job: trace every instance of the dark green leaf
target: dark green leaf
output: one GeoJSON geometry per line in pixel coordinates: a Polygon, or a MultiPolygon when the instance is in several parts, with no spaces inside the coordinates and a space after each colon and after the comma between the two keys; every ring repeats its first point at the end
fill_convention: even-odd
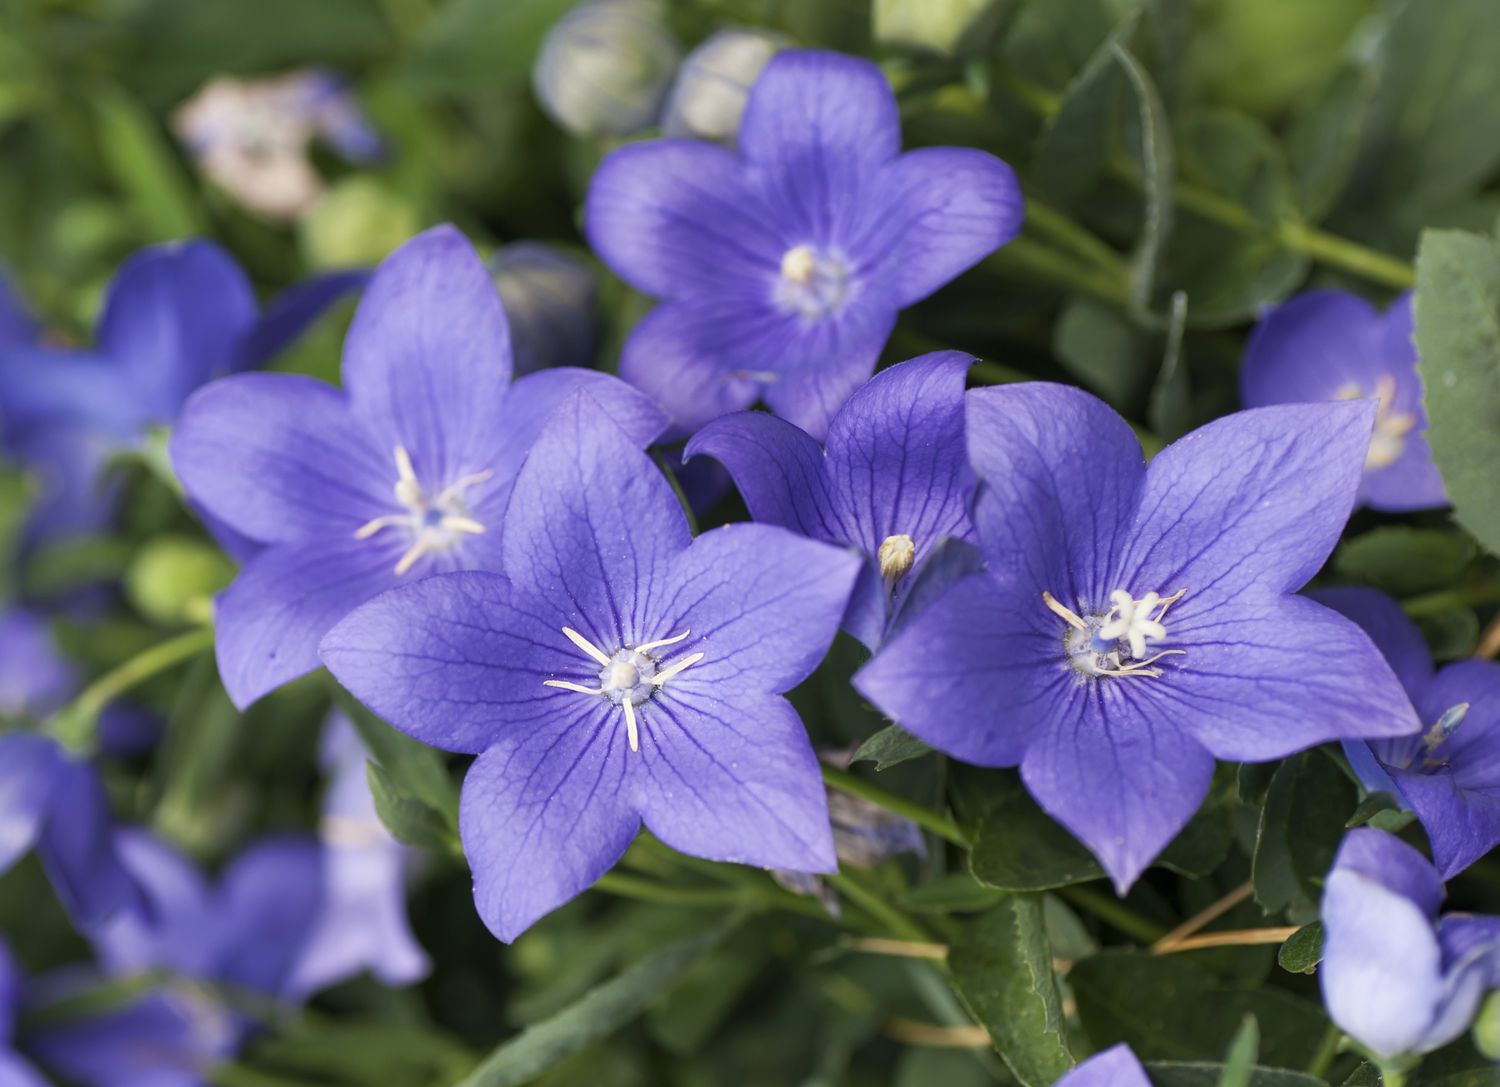
{"type": "Polygon", "coordinates": [[[526,80],[548,29],[572,6],[574,0],[507,0],[502,4],[487,0],[459,0],[444,7],[439,15],[427,26],[406,74],[424,87],[464,89],[479,83],[508,84],[513,86],[526,80]]]}
{"type": "Polygon", "coordinates": [[[1321,922],[1314,922],[1301,928],[1282,945],[1278,951],[1277,960],[1282,969],[1292,973],[1305,974],[1312,974],[1322,957],[1323,930],[1321,922]]]}
{"type": "Polygon", "coordinates": [[[1372,586],[1399,597],[1437,590],[1452,584],[1474,556],[1475,549],[1469,537],[1457,533],[1399,525],[1377,527],[1344,543],[1334,555],[1334,568],[1344,578],[1372,586]]]}
{"type": "Polygon", "coordinates": [[[891,725],[876,733],[863,743],[852,757],[851,762],[870,761],[875,763],[875,769],[879,771],[931,753],[932,748],[897,725],[891,725]]]}
{"type": "Polygon", "coordinates": [[[366,746],[397,793],[417,800],[436,813],[455,833],[457,828],[457,790],[441,754],[397,731],[340,691],[338,697],[340,703],[355,724],[366,746]]]}
{"type": "MultiPolygon", "coordinates": [[[[1218,1087],[1226,1070],[1226,1065],[1199,1062],[1185,1063],[1158,1062],[1147,1065],[1147,1072],[1154,1087],[1218,1087]]],[[[1247,1087],[1326,1087],[1325,1081],[1302,1073],[1271,1068],[1258,1067],[1251,1069],[1247,1087]]]]}
{"type": "Polygon", "coordinates": [[[1152,390],[1148,412],[1148,420],[1154,432],[1167,442],[1173,441],[1192,428],[1191,409],[1191,392],[1188,369],[1182,360],[1182,341],[1188,315],[1188,294],[1178,290],[1172,296],[1165,348],[1161,367],[1152,390]]]}
{"type": "Polygon", "coordinates": [[[1135,310],[1146,313],[1151,305],[1161,264],[1172,232],[1175,168],[1170,123],[1159,95],[1149,75],[1128,50],[1117,44],[1113,47],[1115,60],[1124,71],[1136,97],[1136,142],[1130,150],[1141,180],[1144,197],[1143,219],[1132,262],[1131,287],[1135,310]]]}
{"type": "Polygon", "coordinates": [[[1336,205],[1352,172],[1362,132],[1377,85],[1374,67],[1366,57],[1354,58],[1348,67],[1337,74],[1295,117],[1286,138],[1286,151],[1289,168],[1297,186],[1298,204],[1309,222],[1320,222],[1336,205]]]}
{"type": "Polygon", "coordinates": [[[431,807],[397,787],[382,768],[375,762],[367,762],[367,777],[378,817],[396,840],[412,846],[456,854],[461,853],[461,848],[455,836],[440,814],[431,807]]]}
{"type": "Polygon", "coordinates": [[[1399,810],[1399,803],[1390,793],[1379,791],[1366,795],[1360,802],[1346,823],[1346,827],[1350,829],[1364,825],[1383,812],[1399,810]]]}
{"type": "Polygon", "coordinates": [[[1052,351],[1067,370],[1119,410],[1127,411],[1151,384],[1153,364],[1148,337],[1123,318],[1118,311],[1087,298],[1076,298],[1068,302],[1054,327],[1052,351]]]}
{"type": "Polygon", "coordinates": [[[1003,1060],[1023,1087],[1048,1087],[1072,1066],[1040,898],[1029,895],[1013,895],[991,910],[965,922],[951,946],[948,959],[955,989],[976,1020],[984,1025],[1003,1060]]]}
{"type": "Polygon", "coordinates": [[[1007,892],[981,884],[968,872],[956,872],[919,884],[902,894],[898,904],[912,912],[930,913],[962,913],[975,912],[995,906],[1007,892]]]}
{"type": "Polygon", "coordinates": [[[1014,772],[995,774],[987,792],[989,807],[979,824],[970,855],[970,866],[976,880],[988,886],[1011,891],[1039,891],[1102,878],[1104,873],[1089,851],[1037,805],[1014,772]]]}
{"type": "Polygon", "coordinates": [[[1256,900],[1269,914],[1286,910],[1294,918],[1315,916],[1322,882],[1345,831],[1346,823],[1357,802],[1355,787],[1332,760],[1314,750],[1285,761],[1274,775],[1262,810],[1252,870],[1256,900]]]}
{"type": "Polygon", "coordinates": [[[1442,661],[1466,658],[1474,652],[1480,632],[1478,617],[1471,608],[1459,607],[1417,617],[1417,621],[1436,661],[1442,661]]]}

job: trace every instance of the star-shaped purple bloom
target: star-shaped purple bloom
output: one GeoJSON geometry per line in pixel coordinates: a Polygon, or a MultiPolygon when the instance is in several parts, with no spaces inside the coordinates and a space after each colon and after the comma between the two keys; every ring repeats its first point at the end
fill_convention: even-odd
{"type": "Polygon", "coordinates": [[[1270,761],[1332,738],[1408,735],[1419,725],[1396,679],[1366,635],[1344,617],[1294,594],[1320,567],[1338,539],[1352,506],[1375,408],[1372,403],[1293,405],[1242,412],[1208,424],[1160,452],[1147,470],[1139,444],[1127,423],[1095,397],[1057,384],[1034,383],[972,391],[967,398],[967,443],[979,486],[972,517],[988,571],[963,578],[899,628],[855,678],[856,687],[887,714],[929,743],[973,764],[1020,767],[1024,782],[1040,805],[1086,843],[1123,892],[1193,815],[1207,791],[1216,759],[1270,761]]]}
{"type": "Polygon", "coordinates": [[[200,390],[188,403],[170,446],[172,460],[190,498],[227,527],[260,545],[216,608],[217,654],[222,679],[234,703],[242,708],[277,687],[316,668],[318,641],[350,610],[387,589],[436,571],[498,568],[504,512],[516,471],[547,415],[570,390],[587,386],[643,445],[659,433],[666,420],[642,395],[608,374],[556,368],[514,382],[506,319],[495,288],[471,245],[453,227],[438,227],[407,242],[381,264],[364,295],[345,344],[342,392],[304,375],[241,374],[200,390]]]}
{"type": "Polygon", "coordinates": [[[868,61],[828,52],[791,49],[771,60],[749,94],[736,152],[701,140],[653,140],[621,148],[604,159],[589,188],[584,231],[601,259],[636,289],[663,300],[634,330],[622,353],[621,374],[663,404],[683,433],[762,398],[774,411],[821,439],[835,411],[870,375],[900,310],[921,300],[1015,236],[1024,216],[1020,189],[1010,168],[989,154],[971,148],[925,148],[903,154],[896,100],[880,69],[868,61]]]}
{"type": "Polygon", "coordinates": [[[1103,1051],[1083,1062],[1059,1079],[1055,1087],[1151,1087],[1151,1083],[1139,1061],[1127,1045],[1122,1043],[1103,1051]]]}
{"type": "Polygon", "coordinates": [[[947,350],[927,355],[884,370],[853,394],[833,418],[824,445],[787,421],[762,412],[736,413],[710,422],[689,441],[684,455],[708,454],[728,468],[755,521],[783,526],[811,538],[854,547],[867,559],[843,622],[844,629],[874,650],[885,634],[891,615],[915,580],[918,569],[943,539],[971,536],[968,508],[975,484],[964,446],[964,382],[973,357],[947,350]]]}
{"type": "Polygon", "coordinates": [[[6,452],[40,477],[44,491],[28,529],[37,538],[93,530],[114,512],[110,493],[99,490],[98,475],[110,455],[138,446],[151,426],[172,424],[189,392],[216,377],[262,364],[286,346],[332,303],[364,283],[365,272],[339,273],[311,279],[273,299],[262,313],[248,278],[230,256],[213,242],[194,241],[150,247],[126,259],[109,285],[93,349],[63,351],[32,339],[8,343],[0,336],[0,427],[6,452]]]}
{"type": "Polygon", "coordinates": [[[807,677],[822,659],[839,623],[859,566],[855,555],[768,525],[731,525],[692,538],[682,506],[658,468],[585,392],[561,406],[535,445],[516,483],[502,545],[502,572],[438,575],[383,595],[350,615],[323,642],[323,658],[337,678],[366,704],[409,735],[443,749],[478,754],[462,787],[459,830],[474,874],[478,911],[495,935],[507,941],[590,885],[621,856],[642,822],[664,843],[691,855],[764,867],[828,872],[836,863],[817,760],[795,711],[781,695],[807,677]]]}
{"type": "Polygon", "coordinates": [[[1454,1039],[1468,1027],[1484,994],[1500,984],[1500,918],[1456,913],[1437,916],[1445,893],[1437,871],[1417,850],[1391,835],[1372,828],[1360,828],[1346,835],[1327,879],[1321,909],[1324,937],[1323,960],[1319,971],[1325,1004],[1334,1023],[1382,1059],[1429,1052],[1454,1039]]]}
{"type": "Polygon", "coordinates": [[[1372,398],[1379,404],[1374,431],[1367,450],[1364,475],[1358,502],[1381,511],[1400,512],[1440,507],[1447,504],[1441,479],[1424,436],[1427,423],[1413,337],[1412,294],[1401,295],[1384,314],[1356,295],[1330,289],[1303,293],[1262,315],[1250,338],[1240,372],[1241,399],[1247,408],[1283,403],[1372,398]]]}
{"type": "Polygon", "coordinates": [[[1435,672],[1423,635],[1395,601],[1376,590],[1334,587],[1313,592],[1312,597],[1358,623],[1371,637],[1401,681],[1427,731],[1373,742],[1347,741],[1344,746],[1353,766],[1369,789],[1388,791],[1411,808],[1426,830],[1441,878],[1449,880],[1500,843],[1500,663],[1474,659],[1454,662],[1435,672]]]}

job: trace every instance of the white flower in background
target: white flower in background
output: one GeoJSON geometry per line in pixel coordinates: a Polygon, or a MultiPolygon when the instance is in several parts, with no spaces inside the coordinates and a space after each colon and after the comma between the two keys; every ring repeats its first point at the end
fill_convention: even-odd
{"type": "Polygon", "coordinates": [[[661,127],[664,136],[675,138],[700,138],[732,145],[736,142],[741,118],[750,89],[765,66],[776,53],[792,44],[789,39],[772,31],[746,28],[729,28],[714,34],[692,51],[682,63],[664,109],[661,127]]]}

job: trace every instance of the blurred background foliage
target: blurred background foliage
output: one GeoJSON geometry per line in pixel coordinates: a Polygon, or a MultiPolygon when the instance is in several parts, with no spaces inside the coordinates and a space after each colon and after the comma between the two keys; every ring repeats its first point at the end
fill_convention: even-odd
{"type": "MultiPolygon", "coordinates": [[[[1414,283],[1413,254],[1423,227],[1493,232],[1500,206],[1500,5],[1491,0],[669,0],[663,17],[685,51],[725,26],[772,28],[796,43],[872,55],[899,89],[907,145],[962,144],[990,149],[1018,168],[1030,205],[1019,241],[902,317],[888,359],[953,345],[981,355],[980,380],[1041,377],[1078,382],[1109,399],[1156,444],[1236,407],[1235,373],[1245,331],[1260,309],[1310,285],[1339,285],[1383,304],[1414,283]]],[[[142,245],[201,234],[228,246],[266,295],[316,270],[371,265],[420,227],[451,220],[486,250],[522,238],[582,247],[577,211],[594,165],[618,139],[572,136],[543,114],[531,78],[543,38],[572,0],[0,0],[0,259],[54,343],[87,344],[104,285],[122,258],[142,245]],[[276,74],[307,65],[346,76],[387,148],[382,160],[359,167],[316,147],[327,194],[292,223],[259,218],[203,177],[171,132],[172,112],[212,78],[276,74]]],[[[375,755],[389,783],[383,814],[407,839],[429,846],[411,906],[416,932],[435,962],[431,979],[409,992],[350,982],[271,1030],[217,1080],[232,1087],[441,1085],[462,1080],[483,1054],[535,1023],[478,1083],[619,1084],[985,1084],[1013,1082],[934,962],[854,953],[817,910],[760,910],[768,884],[640,842],[619,875],[504,948],[478,922],[442,798],[413,800],[438,757],[387,737],[375,755]]],[[[1298,924],[1358,796],[1316,755],[1220,780],[1201,817],[1118,913],[1064,850],[1043,865],[1012,843],[1059,834],[1005,774],[977,774],[926,753],[880,773],[881,788],[931,807],[946,798],[976,845],[972,859],[929,836],[927,853],[849,875],[841,891],[847,932],[970,941],[975,963],[1017,953],[1013,933],[1043,924],[1066,980],[1061,1009],[1097,1045],[1129,1039],[1145,1059],[1222,1061],[1247,1011],[1258,1016],[1262,1058],[1364,1083],[1356,1058],[1321,1054],[1328,1030],[1310,977],[1277,968],[1275,948],[1234,948],[1182,960],[1099,946],[1148,941],[1254,875],[1259,905],[1298,924]],[[1004,940],[986,935],[1007,890],[1048,890],[1037,917],[1013,917],[1004,940]]],[[[238,716],[204,658],[136,692],[163,722],[160,746],[104,765],[116,809],[216,863],[255,833],[315,823],[317,727],[333,698],[326,676],[297,683],[238,716]]],[[[66,650],[96,674],[194,623],[230,569],[179,503],[158,448],[146,447],[117,466],[129,499],[114,531],[29,555],[8,590],[38,600],[97,590],[105,610],[59,624],[66,650]]],[[[1330,568],[1330,580],[1379,586],[1404,600],[1441,657],[1467,656],[1500,593],[1500,570],[1440,513],[1393,522],[1364,512],[1330,568]]],[[[0,925],[33,971],[83,956],[33,860],[0,880],[0,925]]],[[[849,748],[884,724],[847,687],[861,650],[846,643],[796,698],[819,744],[849,748]]],[[[273,365],[335,379],[347,303],[273,365]]],[[[603,368],[646,303],[604,275],[603,368]]],[[[1027,994],[984,993],[985,975],[958,979],[972,1010],[997,1031],[1027,994]]],[[[0,529],[12,553],[28,485],[16,472],[0,479],[0,529]]],[[[1453,893],[1493,907],[1500,866],[1482,861],[1453,893]]],[[[1265,923],[1257,902],[1243,902],[1225,922],[1265,923]]],[[[1437,1067],[1468,1067],[1468,1046],[1437,1067]]]]}

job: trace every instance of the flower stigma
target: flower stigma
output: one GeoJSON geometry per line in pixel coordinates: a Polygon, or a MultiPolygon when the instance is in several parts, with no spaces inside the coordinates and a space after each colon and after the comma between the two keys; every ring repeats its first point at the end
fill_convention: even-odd
{"type": "Polygon", "coordinates": [[[788,250],[782,257],[779,278],[776,285],[776,303],[785,312],[794,312],[809,318],[820,318],[836,312],[844,305],[849,286],[850,274],[846,263],[838,257],[807,245],[798,245],[788,250]]]}
{"type": "Polygon", "coordinates": [[[639,733],[635,707],[650,700],[671,679],[705,657],[704,652],[696,652],[664,666],[652,652],[681,642],[692,633],[688,629],[675,636],[631,647],[625,646],[609,655],[573,628],[563,626],[562,633],[587,656],[601,666],[598,675],[599,687],[593,687],[562,680],[543,680],[543,686],[603,697],[623,710],[630,750],[639,752],[639,733]]]}
{"type": "Polygon", "coordinates": [[[395,497],[409,512],[379,516],[362,525],[354,534],[356,539],[367,539],[387,528],[407,528],[413,542],[395,566],[395,574],[404,575],[427,553],[449,550],[463,535],[482,534],[486,527],[474,520],[463,500],[463,493],[468,488],[488,481],[494,473],[488,469],[463,476],[435,496],[429,497],[416,476],[410,456],[404,446],[397,445],[394,451],[398,477],[394,487],[395,497]]]}
{"type": "Polygon", "coordinates": [[[1047,591],[1042,592],[1043,605],[1066,622],[1063,642],[1069,665],[1084,678],[1133,676],[1158,679],[1164,673],[1153,664],[1166,656],[1186,654],[1182,649],[1161,650],[1151,655],[1148,643],[1165,639],[1168,635],[1163,620],[1171,606],[1186,594],[1186,588],[1166,597],[1152,591],[1138,599],[1122,589],[1110,593],[1111,607],[1105,612],[1082,617],[1061,603],[1047,591]]]}
{"type": "Polygon", "coordinates": [[[1395,380],[1392,375],[1381,375],[1375,382],[1373,393],[1367,391],[1356,382],[1349,382],[1339,388],[1335,394],[1337,400],[1377,399],[1377,415],[1374,429],[1367,452],[1365,466],[1367,470],[1388,467],[1398,459],[1404,450],[1407,436],[1416,427],[1418,419],[1415,413],[1394,410],[1395,380]]]}
{"type": "Polygon", "coordinates": [[[915,556],[915,544],[912,536],[902,533],[886,537],[878,548],[876,556],[880,572],[888,588],[892,588],[908,574],[914,564],[915,556]]]}

